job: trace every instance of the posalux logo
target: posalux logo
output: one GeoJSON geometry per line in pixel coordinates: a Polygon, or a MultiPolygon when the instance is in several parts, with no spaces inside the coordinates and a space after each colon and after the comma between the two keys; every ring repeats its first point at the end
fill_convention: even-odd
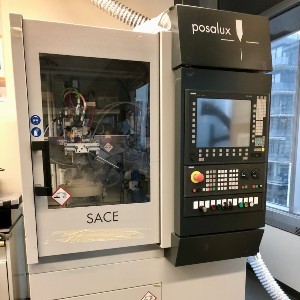
{"type": "Polygon", "coordinates": [[[224,27],[220,26],[218,22],[217,21],[216,26],[211,25],[204,25],[192,24],[192,28],[193,36],[196,32],[207,33],[216,34],[221,35],[219,39],[223,42],[235,42],[235,36],[237,36],[240,49],[240,59],[242,62],[243,58],[243,49],[241,49],[245,46],[242,44],[254,44],[258,45],[261,44],[257,41],[250,41],[245,39],[244,36],[243,25],[243,21],[241,20],[235,20],[235,25],[236,33],[237,34],[233,33],[233,37],[231,37],[231,31],[230,33],[231,28],[224,27]]]}
{"type": "Polygon", "coordinates": [[[196,33],[194,32],[199,32],[204,33],[204,32],[208,33],[226,35],[231,35],[230,30],[232,29],[230,28],[220,26],[218,22],[217,22],[215,26],[211,25],[212,26],[208,25],[199,24],[201,25],[196,24],[192,24],[192,31],[194,35],[196,33]]]}

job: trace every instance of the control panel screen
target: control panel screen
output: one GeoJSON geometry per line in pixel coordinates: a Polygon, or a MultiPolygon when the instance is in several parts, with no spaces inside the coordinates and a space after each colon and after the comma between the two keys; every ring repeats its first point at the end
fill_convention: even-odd
{"type": "Polygon", "coordinates": [[[197,115],[196,146],[197,148],[210,147],[218,148],[219,147],[249,147],[250,143],[251,129],[250,131],[251,121],[251,100],[214,99],[208,98],[197,98],[197,115]]]}

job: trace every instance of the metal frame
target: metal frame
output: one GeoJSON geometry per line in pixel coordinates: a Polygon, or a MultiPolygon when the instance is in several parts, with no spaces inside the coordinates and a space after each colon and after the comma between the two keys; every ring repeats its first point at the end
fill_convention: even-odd
{"type": "MultiPolygon", "coordinates": [[[[159,36],[155,35],[108,29],[28,20],[22,20],[21,16],[11,15],[12,41],[17,107],[18,122],[20,137],[21,166],[27,251],[29,263],[37,263],[41,256],[57,255],[87,251],[160,243],[159,226],[159,109],[159,36]],[[75,56],[116,58],[137,61],[150,61],[150,108],[151,112],[150,135],[151,163],[150,167],[151,179],[151,199],[149,203],[112,206],[124,217],[114,224],[102,224],[100,228],[93,224],[86,228],[85,216],[91,212],[96,214],[107,210],[107,206],[99,207],[91,207],[71,210],[75,221],[70,229],[78,231],[79,236],[85,232],[93,237],[93,241],[81,243],[75,242],[73,238],[67,242],[59,242],[53,233],[57,233],[61,236],[68,234],[65,217],[67,212],[62,210],[47,210],[47,197],[34,197],[33,190],[33,185],[43,185],[43,174],[42,161],[40,153],[31,153],[30,146],[29,114],[42,113],[38,53],[56,53],[75,56]],[[117,240],[97,241],[98,230],[108,228],[114,231],[121,237],[117,240]],[[127,239],[121,228],[129,228],[137,232],[137,238],[127,239]],[[90,35],[89,46],[78,37],[84,37],[90,35]],[[72,42],[72,51],[68,48],[70,39],[72,42]],[[131,217],[135,214],[135,221],[131,223],[131,217]],[[24,31],[27,38],[23,40],[24,31]],[[47,212],[40,215],[39,211],[47,212]],[[30,105],[27,104],[27,94],[30,105]],[[105,45],[101,42],[105,39],[105,45]]],[[[30,138],[38,141],[43,141],[43,136],[30,138]]]]}
{"type": "Polygon", "coordinates": [[[284,0],[261,13],[261,15],[263,15],[269,17],[270,19],[274,18],[279,15],[299,5],[300,5],[300,1],[298,0],[284,0]]]}

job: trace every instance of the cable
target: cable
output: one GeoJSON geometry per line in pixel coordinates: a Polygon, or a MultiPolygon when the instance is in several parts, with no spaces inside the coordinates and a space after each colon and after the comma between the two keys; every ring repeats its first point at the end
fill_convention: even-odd
{"type": "Polygon", "coordinates": [[[269,294],[273,300],[290,300],[290,298],[284,293],[270,273],[264,262],[259,252],[257,255],[253,256],[249,256],[247,259],[253,270],[261,283],[265,289],[269,294]]]}
{"type": "Polygon", "coordinates": [[[148,18],[129,8],[114,0],[91,0],[91,2],[99,8],[103,10],[115,18],[119,19],[122,22],[132,27],[135,27],[140,25],[149,20],[148,18]]]}
{"type": "Polygon", "coordinates": [[[107,105],[98,112],[98,115],[103,113],[103,114],[99,121],[94,123],[98,124],[97,125],[94,130],[94,132],[91,137],[92,140],[95,137],[97,130],[100,124],[101,125],[104,127],[101,123],[104,118],[106,117],[107,113],[108,113],[114,108],[120,105],[126,104],[131,105],[133,105],[135,107],[141,108],[141,106],[135,103],[129,102],[115,102],[111,104],[109,104],[107,105]]]}

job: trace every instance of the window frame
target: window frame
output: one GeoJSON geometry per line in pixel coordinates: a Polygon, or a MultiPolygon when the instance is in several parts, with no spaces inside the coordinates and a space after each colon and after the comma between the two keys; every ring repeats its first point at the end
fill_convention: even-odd
{"type": "MultiPolygon", "coordinates": [[[[279,205],[274,204],[267,202],[266,209],[266,224],[273,226],[296,235],[300,236],[300,200],[298,204],[295,201],[296,194],[300,194],[300,187],[297,187],[296,183],[298,177],[300,181],[300,171],[297,170],[297,163],[300,164],[300,104],[300,62],[297,73],[296,94],[294,128],[293,144],[296,145],[292,151],[290,161],[291,167],[290,167],[288,195],[288,203],[289,207],[285,209],[279,205]],[[298,214],[295,213],[296,206],[298,209],[298,214]]],[[[277,5],[272,9],[262,14],[270,17],[270,24],[271,42],[298,31],[300,30],[300,19],[296,17],[300,15],[300,1],[290,1],[289,6],[283,4],[277,5]]],[[[300,47],[299,49],[299,63],[300,61],[300,47]]]]}

